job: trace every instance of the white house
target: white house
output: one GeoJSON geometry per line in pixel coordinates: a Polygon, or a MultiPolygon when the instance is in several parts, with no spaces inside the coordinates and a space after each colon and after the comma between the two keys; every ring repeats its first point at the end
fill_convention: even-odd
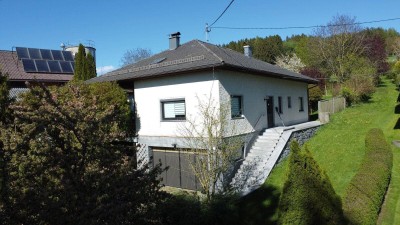
{"type": "MultiPolygon", "coordinates": [[[[99,77],[93,78],[89,82],[117,81],[124,88],[131,90],[131,99],[134,99],[137,114],[136,126],[138,137],[138,142],[144,146],[147,158],[154,157],[154,161],[160,160],[166,166],[171,167],[163,175],[165,185],[193,189],[199,188],[190,170],[185,154],[176,150],[185,147],[178,130],[188,117],[195,117],[198,112],[198,98],[211,97],[218,105],[229,101],[231,105],[231,120],[240,126],[240,134],[258,135],[259,131],[277,126],[290,125],[301,123],[308,121],[308,84],[317,81],[306,76],[286,70],[251,57],[251,49],[246,47],[247,55],[197,40],[193,40],[180,46],[179,39],[180,33],[170,35],[170,49],[131,65],[119,69],[99,77]]],[[[251,142],[245,143],[247,150],[251,148],[251,142]]]]}

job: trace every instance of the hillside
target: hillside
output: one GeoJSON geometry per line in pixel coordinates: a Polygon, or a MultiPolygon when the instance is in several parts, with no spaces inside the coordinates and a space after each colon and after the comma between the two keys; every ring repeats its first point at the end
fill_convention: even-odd
{"type": "MultiPolygon", "coordinates": [[[[377,127],[382,129],[389,143],[396,139],[400,139],[400,129],[398,120],[400,111],[396,110],[397,100],[399,93],[393,83],[388,80],[383,80],[382,84],[378,87],[371,100],[367,103],[354,106],[332,116],[330,123],[323,126],[317,133],[307,144],[315,159],[328,174],[335,190],[342,198],[345,192],[347,186],[359,167],[364,154],[364,145],[365,135],[369,129],[377,127]]],[[[399,173],[400,155],[399,149],[393,146],[394,156],[392,179],[388,199],[382,211],[380,221],[383,224],[395,224],[400,218],[395,219],[396,211],[399,215],[400,207],[398,201],[400,193],[399,189],[400,183],[399,173]]],[[[285,177],[285,173],[287,162],[285,161],[273,169],[271,176],[267,180],[263,188],[281,190],[285,177]]]]}

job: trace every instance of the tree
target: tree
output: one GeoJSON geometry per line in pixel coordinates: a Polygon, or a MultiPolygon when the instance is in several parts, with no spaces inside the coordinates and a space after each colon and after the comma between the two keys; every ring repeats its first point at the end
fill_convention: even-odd
{"type": "Polygon", "coordinates": [[[84,80],[84,74],[86,70],[86,54],[84,46],[81,44],[79,44],[78,51],[75,56],[75,61],[74,76],[74,80],[84,80]]]}
{"type": "Polygon", "coordinates": [[[308,76],[317,80],[318,80],[318,86],[313,85],[309,85],[308,90],[309,90],[308,94],[309,100],[309,108],[311,113],[318,110],[318,101],[322,100],[322,98],[324,94],[323,89],[326,93],[326,80],[325,75],[321,73],[318,69],[306,67],[302,69],[301,68],[300,73],[308,76]]]}
{"type": "Polygon", "coordinates": [[[301,61],[301,59],[294,53],[290,55],[282,55],[277,57],[276,61],[276,65],[294,72],[299,73],[305,66],[301,61]]]}
{"type": "Polygon", "coordinates": [[[226,45],[221,45],[224,47],[229,48],[238,52],[243,53],[243,46],[248,45],[252,46],[253,52],[253,57],[266,62],[273,64],[275,63],[277,57],[284,54],[285,50],[282,39],[278,34],[273,36],[268,36],[264,38],[259,37],[248,39],[243,39],[235,42],[233,41],[226,45]]]}
{"type": "Polygon", "coordinates": [[[150,49],[142,48],[137,48],[135,49],[127,50],[121,59],[122,67],[132,64],[141,60],[149,57],[152,56],[152,52],[150,49]]]}
{"type": "Polygon", "coordinates": [[[148,167],[136,168],[135,146],[121,144],[127,137],[127,132],[124,128],[129,112],[126,93],[115,83],[99,83],[90,85],[72,82],[62,87],[47,88],[43,86],[33,87],[22,99],[11,106],[15,113],[14,127],[6,130],[1,137],[7,152],[12,156],[7,163],[9,192],[7,206],[8,224],[163,224],[158,208],[166,198],[166,194],[160,190],[160,181],[157,177],[160,173],[160,166],[153,169],[148,167]]]}
{"type": "Polygon", "coordinates": [[[229,189],[229,185],[223,179],[232,167],[234,162],[240,155],[240,151],[244,142],[244,138],[238,134],[235,124],[230,122],[230,109],[227,104],[222,104],[218,105],[211,97],[202,99],[198,98],[198,107],[199,113],[188,118],[186,124],[179,128],[179,133],[183,136],[185,145],[191,152],[195,152],[195,161],[190,160],[190,165],[209,201],[218,193],[224,192],[229,189]]]}
{"type": "Polygon", "coordinates": [[[278,35],[273,35],[275,36],[271,36],[264,38],[256,38],[251,44],[251,46],[254,46],[254,50],[253,54],[254,58],[256,58],[269,63],[274,64],[276,60],[276,58],[284,53],[283,42],[280,36],[278,35]]]}
{"type": "Polygon", "coordinates": [[[366,30],[365,31],[365,37],[363,41],[363,43],[365,46],[365,50],[363,54],[363,56],[367,58],[376,68],[378,73],[383,73],[388,71],[389,70],[389,66],[386,60],[388,56],[388,54],[386,50],[387,49],[385,40],[383,35],[379,34],[375,34],[374,30],[368,29],[366,30]]]}
{"type": "Polygon", "coordinates": [[[0,72],[0,123],[6,124],[4,123],[9,123],[10,119],[9,117],[10,115],[10,111],[9,106],[12,102],[12,100],[9,95],[9,91],[10,89],[7,82],[8,82],[8,80],[7,76],[2,74],[1,69],[0,72]]]}
{"type": "Polygon", "coordinates": [[[296,224],[300,225],[317,224],[346,224],[344,219],[340,197],[335,192],[328,177],[320,168],[306,147],[302,153],[297,142],[293,141],[290,146],[291,152],[289,159],[288,173],[284,185],[279,204],[279,224],[296,224]]]}
{"type": "Polygon", "coordinates": [[[361,56],[365,49],[365,47],[363,43],[364,37],[361,26],[357,24],[355,18],[345,15],[337,15],[325,26],[317,28],[314,31],[316,38],[315,40],[317,45],[318,56],[323,60],[319,66],[323,68],[329,75],[334,77],[341,83],[348,79],[351,76],[348,72],[349,69],[345,65],[349,57],[361,56]]]}
{"type": "Polygon", "coordinates": [[[84,80],[87,80],[93,78],[97,76],[96,70],[96,66],[94,58],[90,52],[87,54],[86,61],[87,64],[86,69],[85,76],[84,80]]]}
{"type": "MultiPolygon", "coordinates": [[[[8,216],[8,211],[6,205],[8,201],[7,197],[9,192],[6,184],[8,183],[8,177],[7,164],[9,160],[9,154],[5,150],[4,144],[2,139],[0,138],[0,217],[3,220],[7,220],[8,216]]],[[[9,107],[13,100],[9,96],[9,91],[10,89],[7,82],[8,80],[6,75],[3,75],[0,70],[0,137],[3,135],[4,131],[12,122],[12,112],[9,107]]]]}
{"type": "Polygon", "coordinates": [[[91,53],[86,54],[86,52],[85,48],[81,43],[78,48],[78,52],[75,56],[75,61],[74,80],[77,81],[84,81],[92,78],[97,76],[96,69],[95,61],[93,55],[92,57],[91,53]]]}

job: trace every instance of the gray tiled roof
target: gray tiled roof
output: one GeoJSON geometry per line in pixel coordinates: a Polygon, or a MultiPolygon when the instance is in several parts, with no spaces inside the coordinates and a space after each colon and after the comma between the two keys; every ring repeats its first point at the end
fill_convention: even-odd
{"type": "Polygon", "coordinates": [[[158,76],[172,75],[178,73],[187,72],[205,69],[217,68],[240,71],[253,74],[259,74],[267,76],[295,80],[310,83],[316,83],[318,81],[302,74],[296,73],[290,71],[254,58],[250,58],[238,52],[197,40],[193,40],[180,46],[174,50],[167,50],[131,65],[129,65],[106,74],[89,80],[88,83],[108,81],[112,81],[133,80],[153,77],[158,76]]]}

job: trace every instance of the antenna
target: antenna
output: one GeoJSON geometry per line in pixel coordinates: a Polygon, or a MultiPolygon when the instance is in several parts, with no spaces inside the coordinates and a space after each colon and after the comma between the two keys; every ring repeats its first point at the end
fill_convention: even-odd
{"type": "Polygon", "coordinates": [[[206,34],[206,42],[209,42],[209,32],[211,32],[211,28],[209,26],[207,22],[206,24],[205,30],[206,34]]]}

